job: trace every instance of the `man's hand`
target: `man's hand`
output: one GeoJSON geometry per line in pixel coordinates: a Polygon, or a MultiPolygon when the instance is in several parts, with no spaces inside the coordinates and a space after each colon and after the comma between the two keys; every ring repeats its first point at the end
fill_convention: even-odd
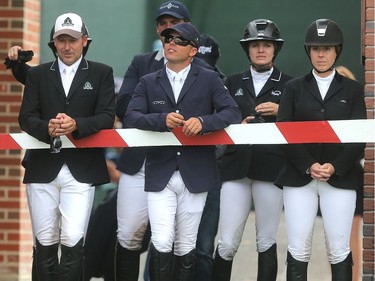
{"type": "Polygon", "coordinates": [[[190,136],[199,134],[202,130],[202,126],[201,122],[198,118],[194,117],[191,118],[184,122],[182,131],[186,134],[184,135],[190,136]]]}
{"type": "Polygon", "coordinates": [[[184,119],[184,118],[181,114],[174,112],[172,112],[168,114],[166,118],[166,124],[168,128],[173,129],[179,126],[183,125],[184,119]]]}
{"type": "Polygon", "coordinates": [[[48,129],[49,134],[51,137],[55,137],[65,135],[71,133],[77,129],[77,125],[74,119],[64,113],[58,113],[56,117],[49,120],[48,129]]]}
{"type": "Polygon", "coordinates": [[[22,48],[19,46],[15,46],[11,47],[8,51],[8,58],[13,61],[17,61],[18,59],[18,53],[22,48]]]}

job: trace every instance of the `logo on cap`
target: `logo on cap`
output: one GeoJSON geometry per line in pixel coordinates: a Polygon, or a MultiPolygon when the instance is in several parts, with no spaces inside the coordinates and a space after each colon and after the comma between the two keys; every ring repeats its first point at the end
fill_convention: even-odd
{"type": "Polygon", "coordinates": [[[67,17],[62,24],[62,27],[74,27],[74,23],[73,25],[72,21],[70,17],[67,17]]]}
{"type": "Polygon", "coordinates": [[[178,10],[179,6],[173,5],[174,4],[169,2],[167,5],[163,6],[160,7],[160,9],[166,8],[170,9],[173,8],[177,8],[178,10]]]}
{"type": "Polygon", "coordinates": [[[206,53],[211,53],[212,51],[212,46],[206,47],[208,46],[200,46],[198,52],[204,55],[206,53]]]}

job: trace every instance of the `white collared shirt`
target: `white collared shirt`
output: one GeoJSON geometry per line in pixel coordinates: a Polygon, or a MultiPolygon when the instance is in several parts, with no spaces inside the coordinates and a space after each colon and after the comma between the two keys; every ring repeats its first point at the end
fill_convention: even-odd
{"type": "Polygon", "coordinates": [[[273,71],[273,66],[271,69],[264,72],[258,72],[255,70],[250,65],[250,69],[252,76],[254,89],[255,91],[255,95],[258,96],[258,95],[268,80],[271,75],[273,71]]]}
{"type": "Polygon", "coordinates": [[[80,65],[82,59],[82,55],[81,58],[78,60],[73,64],[69,66],[68,66],[65,64],[58,58],[58,62],[60,73],[61,78],[66,96],[68,95],[74,76],[77,71],[79,65],[80,65]]]}
{"type": "Polygon", "coordinates": [[[334,70],[329,76],[325,77],[321,77],[317,75],[316,75],[314,70],[312,70],[312,72],[317,82],[318,86],[322,99],[323,100],[324,100],[329,88],[332,81],[335,75],[336,71],[334,70]]]}
{"type": "Polygon", "coordinates": [[[166,68],[167,75],[171,84],[172,88],[175,98],[176,103],[177,103],[181,90],[189,72],[191,67],[190,63],[188,66],[179,72],[177,73],[170,69],[169,69],[167,65],[166,68]]]}

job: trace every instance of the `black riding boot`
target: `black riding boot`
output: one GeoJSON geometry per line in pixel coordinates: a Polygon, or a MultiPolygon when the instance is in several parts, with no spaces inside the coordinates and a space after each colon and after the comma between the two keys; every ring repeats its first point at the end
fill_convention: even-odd
{"type": "Polygon", "coordinates": [[[64,246],[66,245],[61,245],[61,255],[59,269],[59,281],[79,281],[83,279],[83,264],[84,260],[83,249],[83,238],[81,238],[77,244],[72,247],[64,246]]]}
{"type": "Polygon", "coordinates": [[[49,281],[56,281],[58,274],[58,244],[54,244],[49,246],[45,246],[41,245],[37,239],[36,244],[34,255],[33,266],[34,266],[32,274],[33,281],[36,276],[36,280],[49,281]],[[36,271],[36,275],[35,272],[33,272],[36,271]]]}
{"type": "Polygon", "coordinates": [[[196,257],[196,253],[195,249],[193,249],[187,254],[182,256],[178,256],[174,255],[173,279],[173,281],[191,281],[193,278],[195,261],[196,257]]]}
{"type": "Polygon", "coordinates": [[[288,251],[287,256],[287,281],[307,281],[307,272],[308,262],[302,262],[297,260],[293,258],[291,254],[288,251]]]}
{"type": "Polygon", "coordinates": [[[162,253],[157,251],[151,242],[150,247],[150,261],[149,266],[150,280],[153,281],[171,281],[172,272],[171,259],[172,254],[171,252],[167,253],[162,253]]]}
{"type": "Polygon", "coordinates": [[[219,254],[218,249],[216,249],[216,252],[213,265],[212,281],[230,281],[232,268],[233,260],[229,261],[223,259],[219,254]]]}
{"type": "Polygon", "coordinates": [[[39,281],[38,274],[37,276],[36,260],[36,246],[34,246],[33,249],[32,267],[32,281],[39,281]]]}
{"type": "Polygon", "coordinates": [[[137,281],[139,274],[140,256],[141,250],[129,250],[123,247],[117,242],[116,251],[116,256],[115,271],[116,281],[137,281]]]}
{"type": "Polygon", "coordinates": [[[258,254],[258,272],[257,281],[276,281],[277,277],[278,266],[277,255],[277,247],[275,242],[268,250],[267,250],[258,254]]]}
{"type": "Polygon", "coordinates": [[[352,255],[350,252],[349,254],[345,260],[339,263],[335,264],[331,264],[332,276],[332,281],[351,281],[352,279],[352,266],[353,262],[352,259],[352,255]]]}

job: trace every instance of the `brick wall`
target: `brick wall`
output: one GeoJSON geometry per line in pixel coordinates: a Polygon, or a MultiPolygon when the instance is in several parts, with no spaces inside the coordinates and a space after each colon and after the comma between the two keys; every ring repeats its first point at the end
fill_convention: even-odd
{"type": "MultiPolygon", "coordinates": [[[[368,144],[365,153],[365,171],[364,202],[364,215],[363,220],[364,224],[363,231],[364,236],[363,241],[364,252],[363,253],[363,281],[371,281],[375,280],[375,271],[374,267],[375,261],[375,253],[374,248],[375,230],[374,201],[375,203],[374,180],[374,143],[368,144]]],[[[365,89],[368,118],[374,118],[374,76],[374,10],[374,0],[363,0],[363,28],[362,33],[363,37],[363,48],[362,52],[365,58],[365,89]]]]}
{"type": "MultiPolygon", "coordinates": [[[[22,176],[23,170],[19,164],[23,156],[23,151],[11,150],[13,151],[0,151],[0,277],[1,281],[30,280],[30,272],[32,252],[32,236],[24,185],[22,185],[22,176]]],[[[38,64],[40,33],[40,0],[0,0],[0,84],[0,133],[20,132],[17,119],[23,88],[13,77],[10,70],[5,70],[2,60],[7,56],[7,51],[11,46],[19,45],[26,49],[33,49],[36,55],[32,62],[38,64]]]]}

